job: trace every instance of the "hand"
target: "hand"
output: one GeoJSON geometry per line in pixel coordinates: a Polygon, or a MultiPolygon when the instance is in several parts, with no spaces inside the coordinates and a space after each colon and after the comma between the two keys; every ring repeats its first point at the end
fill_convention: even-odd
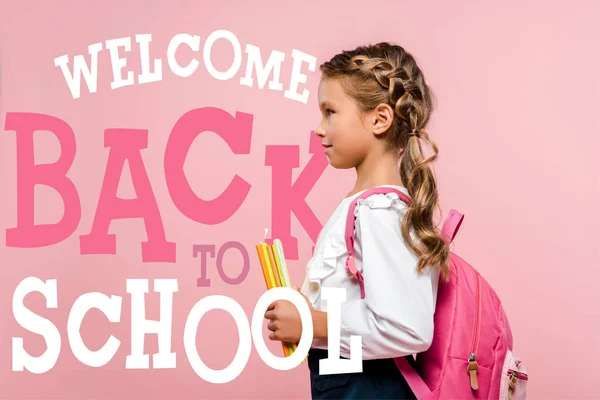
{"type": "MultiPolygon", "coordinates": [[[[296,308],[293,303],[285,300],[279,300],[272,303],[268,308],[264,317],[269,320],[268,328],[271,332],[268,339],[286,342],[295,343],[299,342],[302,335],[302,324],[299,312],[296,308]]],[[[305,295],[301,293],[298,288],[293,288],[303,296],[307,303],[311,312],[311,317],[314,310],[311,303],[305,295]]]]}

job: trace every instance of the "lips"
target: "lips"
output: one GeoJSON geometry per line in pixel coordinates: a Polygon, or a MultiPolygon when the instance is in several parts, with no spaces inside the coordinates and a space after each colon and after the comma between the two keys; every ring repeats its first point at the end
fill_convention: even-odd
{"type": "Polygon", "coordinates": [[[329,148],[333,146],[329,144],[328,144],[323,144],[321,145],[325,148],[329,148]]]}

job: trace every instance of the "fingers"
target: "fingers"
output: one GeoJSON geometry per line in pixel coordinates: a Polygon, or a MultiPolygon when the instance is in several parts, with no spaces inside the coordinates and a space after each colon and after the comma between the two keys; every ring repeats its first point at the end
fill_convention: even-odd
{"type": "Polygon", "coordinates": [[[265,319],[270,320],[270,321],[267,326],[268,329],[273,332],[268,336],[272,340],[277,340],[278,335],[277,334],[278,323],[277,319],[277,313],[273,306],[274,305],[270,306],[268,311],[265,312],[264,317],[265,319]]]}
{"type": "Polygon", "coordinates": [[[276,313],[276,309],[278,302],[279,301],[276,301],[269,305],[269,306],[267,309],[267,310],[264,315],[265,319],[276,319],[277,317],[276,313]]]}
{"type": "Polygon", "coordinates": [[[278,324],[277,321],[272,321],[268,324],[268,328],[271,332],[269,335],[269,339],[272,340],[281,340],[280,335],[280,330],[276,329],[278,328],[278,324]]]}
{"type": "Polygon", "coordinates": [[[275,302],[269,306],[268,311],[266,311],[264,315],[265,319],[270,320],[267,326],[267,328],[272,332],[268,335],[270,340],[279,340],[278,328],[279,326],[277,311],[275,308],[276,306],[275,302]]]}
{"type": "Polygon", "coordinates": [[[279,325],[278,321],[272,320],[271,320],[268,325],[267,327],[270,331],[275,332],[276,332],[279,325]]]}
{"type": "Polygon", "coordinates": [[[273,310],[269,311],[267,311],[264,316],[264,318],[269,320],[273,320],[277,319],[277,315],[275,311],[273,310]]]}

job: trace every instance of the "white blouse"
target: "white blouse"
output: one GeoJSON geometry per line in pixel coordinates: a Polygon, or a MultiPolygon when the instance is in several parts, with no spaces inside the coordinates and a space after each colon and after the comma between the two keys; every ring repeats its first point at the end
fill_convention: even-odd
{"type": "MultiPolygon", "coordinates": [[[[363,360],[404,356],[418,353],[428,349],[432,341],[435,309],[439,276],[438,269],[428,268],[420,274],[416,272],[417,257],[413,255],[401,236],[400,224],[406,210],[406,204],[394,193],[373,195],[358,202],[355,210],[356,220],[354,240],[356,267],[364,277],[365,298],[361,300],[359,283],[347,271],[345,265],[347,253],[344,236],[347,212],[352,201],[360,192],[343,199],[337,207],[319,235],[313,255],[306,267],[306,276],[301,289],[316,310],[326,311],[326,304],[320,300],[320,287],[346,288],[346,302],[342,303],[340,349],[341,357],[350,358],[350,336],[361,335],[363,360]]],[[[312,348],[327,349],[327,339],[314,339],[312,348]]],[[[402,191],[408,195],[405,187],[386,185],[402,191]]]]}

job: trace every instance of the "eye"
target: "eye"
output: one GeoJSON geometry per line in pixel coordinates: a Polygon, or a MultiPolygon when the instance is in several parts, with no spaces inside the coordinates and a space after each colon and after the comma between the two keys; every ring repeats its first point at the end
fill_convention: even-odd
{"type": "Polygon", "coordinates": [[[327,116],[328,115],[330,115],[334,113],[334,111],[330,109],[326,109],[327,116]]]}

